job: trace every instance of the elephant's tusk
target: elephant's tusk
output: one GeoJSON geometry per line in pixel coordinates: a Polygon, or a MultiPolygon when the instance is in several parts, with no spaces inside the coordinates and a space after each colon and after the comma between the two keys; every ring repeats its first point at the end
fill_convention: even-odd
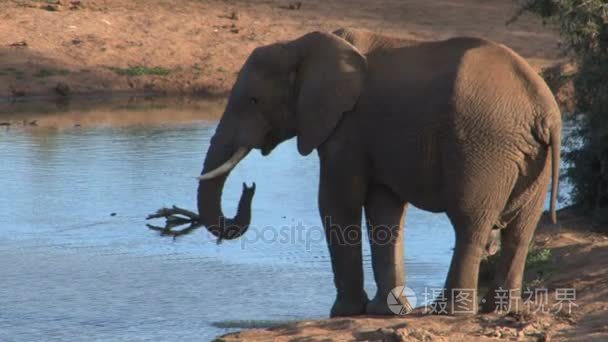
{"type": "Polygon", "coordinates": [[[217,168],[202,175],[196,178],[199,180],[206,180],[215,178],[228,172],[234,168],[239,162],[241,160],[246,156],[250,149],[243,147],[239,147],[230,159],[223,164],[217,168]]]}

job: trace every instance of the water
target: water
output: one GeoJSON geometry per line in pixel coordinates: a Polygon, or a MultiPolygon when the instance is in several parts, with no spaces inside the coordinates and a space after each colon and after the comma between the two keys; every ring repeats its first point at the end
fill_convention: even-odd
{"type": "MultiPolygon", "coordinates": [[[[197,183],[194,178],[199,171],[223,103],[143,103],[99,104],[92,108],[9,107],[12,114],[0,117],[0,121],[11,120],[14,125],[0,131],[0,336],[0,341],[59,340],[81,339],[106,341],[208,340],[220,334],[246,327],[271,326],[285,321],[327,317],[335,294],[330,263],[317,212],[318,160],[315,154],[305,158],[298,155],[294,140],[282,144],[267,158],[254,151],[233,171],[224,191],[224,211],[230,215],[234,212],[243,182],[256,182],[252,227],[242,239],[216,245],[214,240],[204,229],[177,240],[162,237],[145,227],[145,216],[163,206],[174,205],[194,209],[197,183]],[[27,126],[14,126],[25,117],[27,126]]],[[[427,213],[410,206],[407,214],[406,243],[406,264],[409,286],[422,296],[425,287],[442,287],[450,261],[454,239],[452,228],[444,215],[427,213]]],[[[364,242],[366,287],[370,296],[375,293],[368,245],[364,242]]]]}

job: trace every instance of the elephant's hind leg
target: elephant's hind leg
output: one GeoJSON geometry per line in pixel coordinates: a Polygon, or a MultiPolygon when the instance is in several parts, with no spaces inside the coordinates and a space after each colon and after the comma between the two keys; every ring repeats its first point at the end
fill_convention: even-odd
{"type": "Polygon", "coordinates": [[[498,153],[499,149],[488,143],[484,149],[472,155],[465,152],[480,149],[478,145],[464,146],[462,150],[446,155],[446,162],[456,162],[460,159],[461,167],[446,170],[446,176],[444,194],[447,204],[447,214],[455,230],[455,248],[448,274],[445,289],[445,296],[446,302],[437,303],[437,307],[447,307],[447,314],[476,314],[479,303],[477,290],[480,262],[486,248],[488,239],[492,229],[500,219],[512,194],[519,172],[517,164],[512,161],[508,153],[498,153]]]}
{"type": "MultiPolygon", "coordinates": [[[[377,285],[377,292],[373,300],[368,303],[365,313],[373,315],[390,315],[394,314],[387,305],[387,297],[393,288],[404,285],[405,278],[404,274],[403,223],[405,212],[405,203],[398,198],[392,191],[383,186],[373,185],[369,189],[365,205],[365,211],[372,256],[372,263],[375,281],[377,285]]],[[[397,299],[402,306],[401,313],[407,313],[413,309],[405,296],[401,295],[397,299]]]]}
{"type": "MultiPolygon", "coordinates": [[[[502,230],[501,239],[501,252],[499,261],[495,273],[493,285],[486,294],[483,301],[482,308],[484,312],[500,311],[505,312],[516,312],[524,309],[521,301],[522,281],[529,245],[541,215],[545,197],[545,191],[538,191],[528,205],[523,206],[515,219],[508,224],[506,228],[502,230]]],[[[546,187],[541,187],[541,189],[546,189],[546,187]]]]}
{"type": "Polygon", "coordinates": [[[455,250],[453,255],[446,282],[445,293],[446,303],[438,303],[438,307],[443,306],[447,308],[447,314],[476,314],[478,305],[477,288],[480,262],[485,250],[491,229],[500,215],[500,211],[494,210],[478,210],[473,213],[448,214],[455,228],[456,236],[455,250]]]}

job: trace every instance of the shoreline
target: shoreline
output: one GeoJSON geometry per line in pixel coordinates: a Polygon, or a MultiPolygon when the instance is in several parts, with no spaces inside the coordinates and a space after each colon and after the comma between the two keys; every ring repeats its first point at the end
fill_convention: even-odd
{"type": "Polygon", "coordinates": [[[64,97],[48,94],[34,95],[15,98],[13,97],[0,97],[0,115],[4,109],[7,109],[11,106],[15,106],[33,104],[46,104],[50,105],[57,104],[83,104],[88,103],[91,107],[102,101],[107,101],[111,102],[129,99],[156,99],[160,100],[167,99],[192,99],[196,101],[216,101],[226,99],[227,93],[186,94],[182,93],[158,92],[126,91],[95,91],[86,93],[79,93],[64,97]]]}

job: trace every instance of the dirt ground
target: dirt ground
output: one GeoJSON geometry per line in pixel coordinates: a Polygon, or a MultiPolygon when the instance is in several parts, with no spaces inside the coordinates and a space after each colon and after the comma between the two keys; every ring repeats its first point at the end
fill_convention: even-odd
{"type": "MultiPolygon", "coordinates": [[[[544,222],[539,225],[534,244],[539,248],[545,248],[551,251],[550,264],[553,269],[548,277],[533,287],[548,289],[547,313],[533,313],[510,315],[496,313],[465,317],[425,315],[422,308],[407,316],[390,318],[366,317],[303,321],[267,329],[255,329],[221,336],[218,341],[408,341],[483,341],[500,340],[537,341],[608,341],[608,236],[589,231],[591,222],[569,211],[560,211],[558,227],[544,222]],[[559,313],[555,289],[577,289],[570,314],[565,304],[559,313]]],[[[538,276],[527,273],[528,283],[538,276]]]]}
{"type": "Polygon", "coordinates": [[[159,0],[7,0],[0,3],[0,98],[15,100],[31,97],[60,97],[97,94],[135,93],[206,94],[224,94],[231,88],[237,71],[254,47],[282,40],[292,39],[312,30],[332,31],[340,27],[358,27],[393,35],[424,39],[439,39],[462,35],[482,36],[508,45],[524,56],[538,71],[564,60],[560,53],[558,35],[531,16],[525,16],[507,27],[505,23],[516,11],[516,2],[500,0],[451,0],[447,1],[403,0],[311,0],[298,2],[290,0],[183,0],[179,1],[159,0]]]}

